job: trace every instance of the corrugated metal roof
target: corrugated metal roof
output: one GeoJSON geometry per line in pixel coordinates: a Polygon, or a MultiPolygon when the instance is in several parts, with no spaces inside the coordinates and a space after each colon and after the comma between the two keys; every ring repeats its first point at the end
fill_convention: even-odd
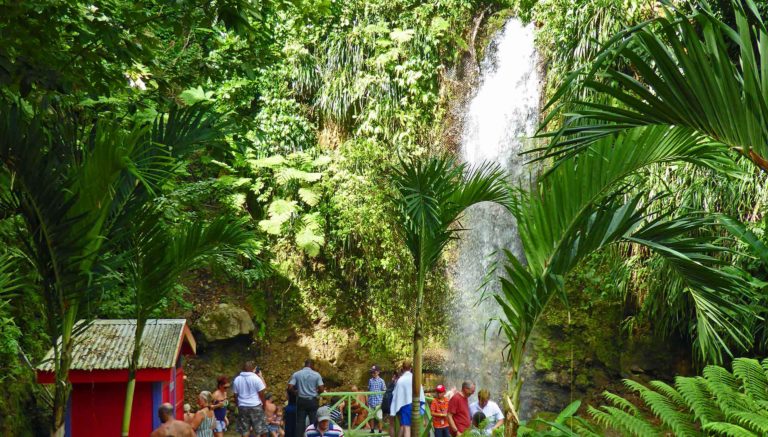
{"type": "MultiPolygon", "coordinates": [[[[136,324],[135,318],[121,320],[95,320],[76,336],[73,352],[72,370],[108,370],[127,369],[134,344],[136,324]]],[[[142,351],[137,369],[156,368],[168,369],[174,366],[184,333],[186,319],[148,319],[142,338],[142,351]]],[[[54,371],[53,350],[50,350],[38,368],[41,371],[54,371]]]]}

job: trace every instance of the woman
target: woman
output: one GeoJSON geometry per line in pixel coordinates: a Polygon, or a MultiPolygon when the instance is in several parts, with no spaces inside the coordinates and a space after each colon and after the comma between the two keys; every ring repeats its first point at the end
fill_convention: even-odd
{"type": "Polygon", "coordinates": [[[395,421],[394,416],[390,415],[391,411],[391,407],[393,396],[393,394],[399,375],[398,371],[394,371],[390,383],[388,384],[384,395],[382,400],[381,409],[384,417],[388,418],[388,425],[389,423],[388,432],[390,437],[395,437],[395,421]]]}
{"type": "MultiPolygon", "coordinates": [[[[291,390],[287,390],[287,404],[284,410],[284,421],[285,437],[298,437],[296,431],[296,396],[291,390]]],[[[300,435],[303,436],[303,431],[300,435]]]]}
{"type": "Polygon", "coordinates": [[[196,432],[196,437],[213,437],[213,430],[215,426],[215,414],[211,408],[212,400],[212,394],[208,391],[202,391],[198,397],[198,403],[199,409],[192,420],[191,425],[196,432]]]}
{"type": "Polygon", "coordinates": [[[229,379],[225,376],[220,376],[217,380],[217,390],[213,392],[212,396],[213,402],[212,407],[216,421],[214,432],[214,437],[223,437],[228,425],[227,411],[228,403],[228,396],[227,392],[230,387],[229,379]]]}
{"type": "MultiPolygon", "coordinates": [[[[352,419],[352,427],[355,429],[362,424],[365,423],[362,429],[368,429],[368,425],[366,421],[368,415],[368,411],[365,407],[367,399],[365,395],[355,395],[352,399],[351,409],[352,419]]],[[[353,392],[357,392],[359,391],[358,387],[353,385],[350,390],[353,392]]]]}

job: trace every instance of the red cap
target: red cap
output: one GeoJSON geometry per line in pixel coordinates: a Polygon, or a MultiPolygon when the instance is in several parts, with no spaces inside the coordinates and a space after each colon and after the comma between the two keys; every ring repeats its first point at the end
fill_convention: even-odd
{"type": "Polygon", "coordinates": [[[436,388],[436,392],[441,393],[445,393],[446,391],[446,389],[444,385],[438,385],[436,388]]]}

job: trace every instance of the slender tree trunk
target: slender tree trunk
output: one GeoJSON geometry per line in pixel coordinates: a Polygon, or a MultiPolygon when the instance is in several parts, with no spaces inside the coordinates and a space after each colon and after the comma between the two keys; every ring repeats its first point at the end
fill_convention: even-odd
{"type": "Polygon", "coordinates": [[[528,337],[524,332],[517,343],[513,345],[514,349],[510,351],[510,370],[508,374],[508,390],[504,397],[505,423],[505,437],[517,437],[519,425],[519,417],[518,413],[519,405],[519,398],[524,379],[521,374],[523,356],[528,337]]]}
{"type": "Polygon", "coordinates": [[[129,364],[129,371],[123,415],[122,426],[122,437],[127,437],[129,434],[132,411],[132,406],[134,398],[136,379],[136,373],[141,351],[141,340],[146,322],[143,318],[139,317],[137,319],[134,347],[131,360],[129,364]]]}
{"type": "MultiPolygon", "coordinates": [[[[423,258],[418,260],[417,292],[417,296],[413,343],[413,364],[412,395],[412,406],[411,437],[420,437],[421,430],[420,401],[420,396],[422,384],[422,349],[423,345],[421,315],[423,304],[424,286],[427,267],[423,258]]],[[[421,237],[421,245],[422,249],[426,245],[425,240],[426,230],[422,228],[421,237]]]]}
{"type": "Polygon", "coordinates": [[[416,325],[414,330],[413,347],[414,354],[413,359],[412,399],[412,403],[411,407],[412,411],[411,437],[420,437],[421,427],[422,423],[420,413],[421,408],[420,401],[420,395],[422,383],[422,355],[423,341],[421,329],[421,322],[417,319],[416,325]]]}
{"type": "Polygon", "coordinates": [[[51,431],[51,436],[58,437],[63,437],[65,432],[65,423],[67,406],[71,390],[71,385],[68,380],[68,372],[71,366],[72,354],[72,340],[71,336],[62,336],[62,340],[61,349],[57,360],[55,372],[55,381],[53,405],[53,425],[51,431]]]}

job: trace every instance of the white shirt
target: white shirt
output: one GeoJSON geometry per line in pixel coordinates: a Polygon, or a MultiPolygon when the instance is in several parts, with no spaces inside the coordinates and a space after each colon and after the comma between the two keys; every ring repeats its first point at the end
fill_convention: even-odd
{"type": "MultiPolygon", "coordinates": [[[[403,406],[412,404],[412,380],[413,374],[409,371],[405,371],[398,379],[393,393],[393,397],[391,405],[391,416],[395,416],[403,406]]],[[[423,385],[420,390],[420,401],[423,405],[425,401],[423,385]]]]}
{"type": "Polygon", "coordinates": [[[238,407],[254,407],[262,405],[259,393],[267,387],[259,376],[252,372],[241,372],[234,380],[232,384],[233,391],[237,396],[238,407]]]}
{"type": "Polygon", "coordinates": [[[503,420],[504,416],[499,406],[494,402],[489,400],[485,406],[485,407],[481,409],[478,402],[475,402],[470,405],[470,416],[474,416],[476,412],[482,411],[486,417],[487,423],[486,432],[489,432],[496,424],[499,420],[503,420]]]}

